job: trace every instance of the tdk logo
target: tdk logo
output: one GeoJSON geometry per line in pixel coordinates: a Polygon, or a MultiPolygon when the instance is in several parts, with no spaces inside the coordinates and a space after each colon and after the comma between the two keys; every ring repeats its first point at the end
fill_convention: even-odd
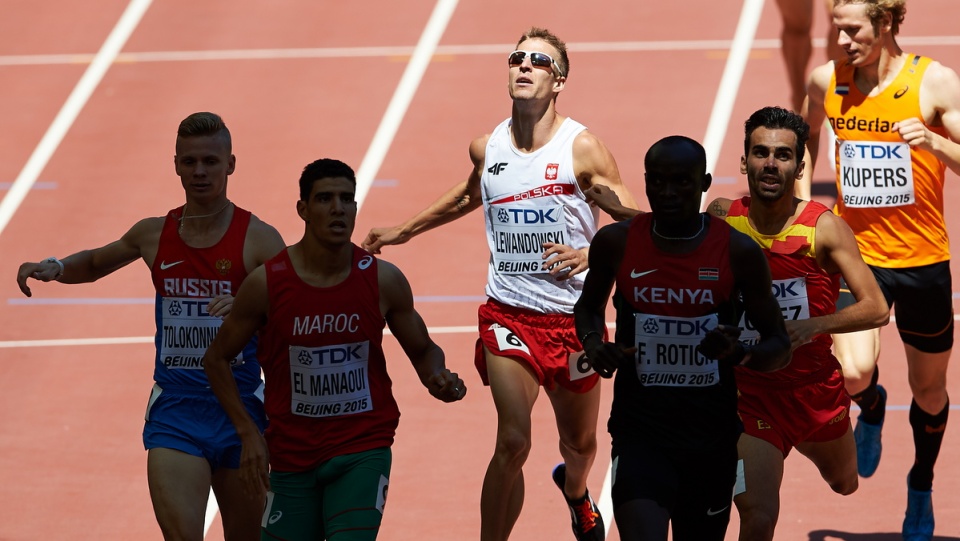
{"type": "Polygon", "coordinates": [[[493,165],[486,170],[493,175],[499,175],[499,173],[506,169],[508,162],[501,162],[493,165]]]}
{"type": "Polygon", "coordinates": [[[774,297],[779,299],[786,298],[792,298],[800,296],[802,292],[795,290],[794,287],[799,285],[799,280],[792,280],[792,281],[780,283],[772,283],[772,290],[774,297]]]}
{"type": "Polygon", "coordinates": [[[533,224],[558,223],[558,217],[554,214],[559,210],[556,208],[548,209],[504,209],[511,214],[512,223],[519,224],[533,224]]]}
{"type": "MultiPolygon", "coordinates": [[[[362,343],[343,346],[335,346],[316,349],[310,351],[311,361],[316,359],[317,365],[322,366],[330,364],[338,364],[346,362],[363,361],[362,351],[364,347],[362,343]]],[[[298,358],[301,364],[312,366],[312,362],[306,362],[303,358],[298,358]]]]}
{"type": "Polygon", "coordinates": [[[896,159],[905,159],[900,153],[902,146],[882,145],[855,143],[847,143],[843,150],[844,155],[849,158],[874,159],[881,159],[885,160],[896,159]]]}
{"type": "Polygon", "coordinates": [[[708,325],[713,325],[709,319],[700,319],[695,321],[671,319],[662,317],[655,320],[651,318],[645,321],[643,327],[644,332],[651,334],[660,333],[661,329],[660,325],[663,325],[663,335],[674,336],[702,336],[709,332],[708,325]]]}

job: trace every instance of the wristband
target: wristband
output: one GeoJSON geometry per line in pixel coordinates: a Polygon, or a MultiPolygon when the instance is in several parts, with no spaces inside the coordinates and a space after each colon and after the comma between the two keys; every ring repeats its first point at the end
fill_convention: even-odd
{"type": "Polygon", "coordinates": [[[45,263],[55,263],[59,268],[57,273],[53,279],[58,280],[63,275],[64,271],[64,264],[58,258],[54,257],[50,257],[42,261],[45,263]]]}
{"type": "Polygon", "coordinates": [[[585,333],[585,334],[580,337],[581,345],[585,345],[586,340],[592,335],[597,335],[601,340],[602,342],[602,338],[603,338],[601,333],[595,330],[592,330],[585,333]]]}

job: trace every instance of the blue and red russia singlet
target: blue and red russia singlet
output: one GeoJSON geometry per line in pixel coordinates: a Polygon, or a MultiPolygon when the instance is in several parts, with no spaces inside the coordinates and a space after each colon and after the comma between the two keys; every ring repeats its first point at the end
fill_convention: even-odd
{"type": "Polygon", "coordinates": [[[308,470],[333,457],[392,445],[400,413],[393,396],[382,347],[384,320],[380,307],[377,259],[354,245],[350,274],[343,282],[331,287],[322,288],[309,285],[298,276],[286,249],[265,264],[270,306],[266,325],[262,330],[259,353],[266,379],[265,404],[270,423],[266,433],[272,470],[292,472],[308,470]]]}
{"type": "MultiPolygon", "coordinates": [[[[227,231],[218,243],[208,248],[192,248],[180,238],[178,231],[183,207],[171,210],[166,216],[151,273],[156,293],[155,315],[157,327],[156,340],[155,381],[163,389],[191,388],[209,390],[209,384],[202,366],[202,357],[219,329],[222,319],[208,315],[206,307],[212,298],[224,294],[235,295],[247,273],[244,263],[243,250],[251,215],[249,211],[234,206],[233,216],[227,231]]],[[[254,338],[234,362],[233,372],[242,395],[253,393],[261,383],[260,367],[256,360],[256,343],[254,338]]]]}
{"type": "Polygon", "coordinates": [[[651,237],[652,214],[640,214],[631,221],[625,252],[616,277],[615,304],[617,311],[617,344],[638,349],[633,366],[621,366],[616,373],[613,404],[609,427],[615,445],[650,442],[666,448],[704,449],[733,442],[742,430],[737,415],[737,398],[732,367],[701,356],[698,346],[705,334],[719,324],[736,324],[735,306],[737,291],[729,261],[730,227],[721,220],[709,217],[709,231],[696,250],[685,254],[665,253],[656,247],[651,237]]]}
{"type": "MultiPolygon", "coordinates": [[[[886,88],[876,96],[868,97],[861,92],[855,83],[855,69],[844,60],[838,61],[824,99],[824,111],[836,135],[837,190],[839,194],[835,210],[851,227],[857,239],[864,261],[870,265],[888,268],[918,267],[949,260],[949,245],[943,213],[945,165],[929,151],[909,146],[893,128],[895,122],[911,118],[923,118],[919,102],[922,79],[931,59],[908,54],[903,68],[886,88]]],[[[946,128],[927,126],[932,132],[947,137],[946,128]]]]}
{"type": "Polygon", "coordinates": [[[490,258],[486,291],[487,296],[509,306],[545,313],[571,314],[583,285],[584,273],[568,279],[558,279],[541,269],[544,242],[568,245],[576,249],[585,248],[596,234],[599,210],[588,203],[578,184],[574,170],[572,146],[577,136],[587,128],[567,117],[547,144],[532,152],[522,152],[512,143],[511,118],[498,125],[490,136],[486,147],[484,168],[481,174],[481,189],[490,258]]]}
{"type": "MultiPolygon", "coordinates": [[[[749,236],[761,246],[770,266],[774,295],[780,305],[785,320],[800,320],[834,313],[839,290],[839,274],[829,274],[822,269],[816,259],[816,225],[820,215],[831,210],[816,201],[809,201],[794,222],[776,235],[762,235],[751,226],[748,218],[750,197],[732,201],[726,221],[737,230],[749,236]]],[[[831,352],[832,339],[829,334],[821,334],[795,350],[788,366],[773,372],[763,373],[740,367],[736,369],[738,385],[761,389],[771,385],[801,385],[808,382],[823,380],[841,366],[831,352]]],[[[756,343],[760,337],[747,320],[742,319],[740,325],[743,330],[740,339],[747,343],[756,343]]]]}

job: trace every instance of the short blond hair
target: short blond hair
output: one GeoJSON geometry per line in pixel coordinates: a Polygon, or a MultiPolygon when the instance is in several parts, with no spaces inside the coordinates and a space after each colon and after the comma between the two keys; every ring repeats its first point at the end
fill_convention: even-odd
{"type": "Polygon", "coordinates": [[[569,73],[569,62],[566,45],[560,38],[545,28],[536,27],[532,27],[523,33],[517,43],[517,49],[525,41],[531,39],[538,39],[546,42],[559,52],[559,58],[555,59],[560,71],[557,75],[565,78],[569,73]]]}
{"type": "Polygon", "coordinates": [[[879,25],[885,15],[889,14],[891,18],[891,31],[894,36],[898,34],[900,25],[904,20],[906,12],[906,0],[834,0],[833,7],[850,4],[864,4],[866,7],[866,11],[875,31],[875,34],[879,32],[879,25]]]}

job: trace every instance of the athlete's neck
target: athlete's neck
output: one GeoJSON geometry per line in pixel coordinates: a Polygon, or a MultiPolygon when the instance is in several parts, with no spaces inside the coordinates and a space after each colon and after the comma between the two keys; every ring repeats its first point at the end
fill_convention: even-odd
{"type": "Polygon", "coordinates": [[[290,258],[299,277],[307,283],[315,287],[332,287],[344,281],[350,274],[353,251],[353,246],[349,243],[329,246],[306,237],[288,249],[290,258]]]}
{"type": "Polygon", "coordinates": [[[749,221],[752,228],[762,235],[774,236],[779,234],[796,220],[806,204],[804,200],[790,196],[785,196],[775,201],[762,200],[752,196],[748,214],[749,221]]]}
{"type": "Polygon", "coordinates": [[[907,56],[899,46],[891,35],[889,42],[883,46],[878,59],[868,65],[855,67],[855,81],[859,89],[866,95],[870,96],[882,91],[896,78],[903,66],[907,56]]]}
{"type": "Polygon", "coordinates": [[[544,146],[550,141],[565,118],[557,114],[552,101],[547,102],[546,108],[531,100],[526,101],[514,101],[511,122],[511,134],[514,145],[518,150],[525,152],[532,152],[544,146]]]}

